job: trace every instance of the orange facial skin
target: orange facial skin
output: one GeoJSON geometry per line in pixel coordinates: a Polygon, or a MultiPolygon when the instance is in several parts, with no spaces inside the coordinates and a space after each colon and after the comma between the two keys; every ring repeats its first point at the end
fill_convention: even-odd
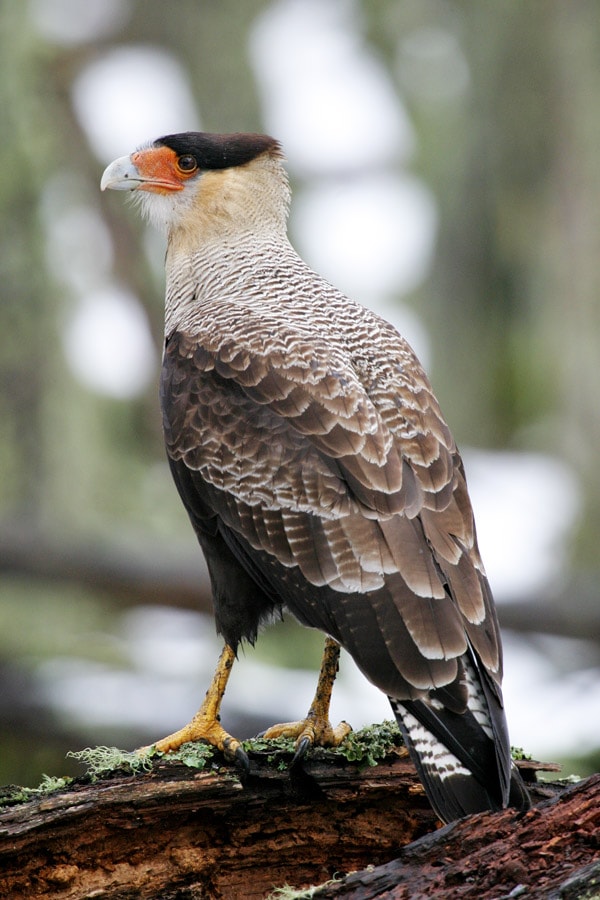
{"type": "Polygon", "coordinates": [[[139,173],[142,182],[137,190],[166,194],[182,190],[186,181],[197,173],[198,169],[194,157],[187,155],[179,156],[171,149],[165,146],[159,146],[136,151],[130,155],[131,161],[139,173]]]}

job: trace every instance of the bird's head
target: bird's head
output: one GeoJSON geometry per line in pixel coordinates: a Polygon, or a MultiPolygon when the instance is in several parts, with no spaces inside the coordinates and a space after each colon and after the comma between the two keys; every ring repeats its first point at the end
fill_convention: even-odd
{"type": "Polygon", "coordinates": [[[277,141],[267,135],[251,134],[213,134],[198,132],[187,132],[162,137],[124,157],[117,159],[108,166],[102,176],[101,189],[129,191],[139,200],[144,214],[155,224],[171,234],[176,230],[198,234],[229,233],[233,230],[285,229],[289,199],[287,177],[282,165],[283,154],[277,141]]]}

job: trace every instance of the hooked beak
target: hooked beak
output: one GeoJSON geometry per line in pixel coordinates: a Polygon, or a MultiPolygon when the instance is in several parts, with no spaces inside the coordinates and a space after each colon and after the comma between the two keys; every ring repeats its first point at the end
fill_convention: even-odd
{"type": "Polygon", "coordinates": [[[176,167],[177,159],[176,154],[166,146],[151,146],[115,160],[104,171],[101,181],[101,190],[109,189],[127,191],[142,190],[162,194],[169,194],[183,189],[188,176],[178,171],[176,167]]]}
{"type": "Polygon", "coordinates": [[[102,176],[100,186],[102,191],[107,189],[127,191],[133,191],[137,189],[142,185],[144,180],[136,166],[133,163],[130,156],[123,156],[113,161],[105,170],[102,176]]]}

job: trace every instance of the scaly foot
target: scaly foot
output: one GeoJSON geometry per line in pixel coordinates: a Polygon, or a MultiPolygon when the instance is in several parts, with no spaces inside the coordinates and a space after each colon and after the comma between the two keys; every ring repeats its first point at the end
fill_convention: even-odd
{"type": "Polygon", "coordinates": [[[296,751],[291,765],[298,762],[312,746],[337,747],[352,730],[348,723],[342,722],[334,729],[329,720],[329,710],[333,685],[338,669],[340,645],[328,636],[326,640],[315,696],[305,720],[275,725],[266,730],[262,736],[267,739],[282,737],[296,738],[296,751]]]}
{"type": "Polygon", "coordinates": [[[204,741],[222,752],[226,758],[239,764],[245,769],[249,768],[248,758],[239,741],[224,730],[219,721],[220,707],[235,656],[231,647],[225,645],[218,662],[213,678],[201,707],[189,723],[177,731],[146,748],[140,748],[140,751],[155,749],[163,753],[171,752],[180,748],[184,743],[192,741],[204,741]]]}
{"type": "Polygon", "coordinates": [[[272,726],[263,733],[262,737],[269,740],[280,737],[296,738],[296,750],[292,761],[292,765],[299,761],[309,749],[315,746],[328,747],[337,747],[352,730],[351,726],[343,720],[335,729],[327,718],[324,719],[313,715],[309,712],[306,719],[294,722],[277,724],[272,726]]]}

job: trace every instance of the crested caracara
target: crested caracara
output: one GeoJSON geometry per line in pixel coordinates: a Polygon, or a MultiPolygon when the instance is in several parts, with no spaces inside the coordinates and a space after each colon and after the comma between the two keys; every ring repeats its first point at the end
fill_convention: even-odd
{"type": "Polygon", "coordinates": [[[211,580],[217,628],[226,643],[204,703],[190,724],[155,745],[165,752],[188,740],[205,739],[244,763],[242,746],[219,723],[219,706],[240,641],[255,641],[260,624],[284,609],[328,637],[315,700],[305,721],[272,728],[266,735],[294,734],[300,756],[312,743],[337,744],[349,732],[345,722],[333,729],[329,722],[329,703],[340,646],[346,649],[366,677],[388,697],[432,805],[445,822],[476,811],[527,805],[527,796],[512,762],[501,691],[502,653],[496,612],[476,542],[475,527],[461,458],[424,371],[409,345],[390,324],[341,293],[308,267],[289,244],[286,229],[290,192],[278,142],[268,136],[252,134],[221,135],[191,132],[166,136],[112,163],[104,173],[101,187],[135,192],[145,216],[167,232],[165,339],[160,393],[167,454],[173,477],[205,556],[211,580]]]}

